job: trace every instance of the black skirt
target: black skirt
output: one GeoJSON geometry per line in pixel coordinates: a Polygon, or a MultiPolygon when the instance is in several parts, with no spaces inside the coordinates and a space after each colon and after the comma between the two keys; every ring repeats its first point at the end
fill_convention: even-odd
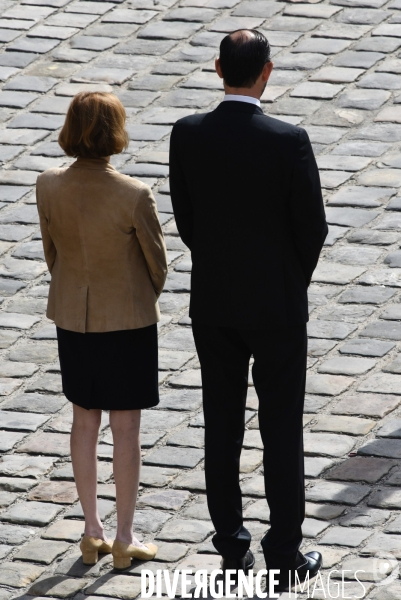
{"type": "Polygon", "coordinates": [[[143,328],[99,333],[78,333],[57,327],[57,334],[63,391],[68,400],[85,409],[120,410],[131,410],[155,407],[159,402],[158,375],[158,353],[157,324],[143,328]]]}

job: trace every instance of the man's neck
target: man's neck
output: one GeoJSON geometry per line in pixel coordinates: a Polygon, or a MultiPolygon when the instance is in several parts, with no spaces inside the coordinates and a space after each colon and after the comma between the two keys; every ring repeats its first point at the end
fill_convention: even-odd
{"type": "Polygon", "coordinates": [[[235,95],[246,96],[260,100],[261,94],[258,89],[257,91],[253,88],[234,88],[226,86],[224,86],[225,94],[228,95],[235,95]]]}

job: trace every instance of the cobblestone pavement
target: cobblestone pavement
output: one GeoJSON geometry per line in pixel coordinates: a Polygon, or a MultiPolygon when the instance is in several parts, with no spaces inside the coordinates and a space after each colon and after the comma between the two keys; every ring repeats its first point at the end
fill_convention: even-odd
{"type": "MultiPolygon", "coordinates": [[[[313,142],[325,192],[330,233],[310,289],[311,315],[305,427],[307,498],[304,547],[323,551],[326,569],[348,569],[346,577],[363,568],[367,598],[388,600],[401,598],[401,581],[377,587],[374,581],[387,575],[373,560],[379,550],[401,559],[401,356],[398,352],[401,339],[401,198],[396,195],[401,182],[401,57],[401,0],[337,0],[305,3],[256,0],[134,0],[130,1],[0,0],[0,81],[0,159],[4,166],[0,174],[0,431],[0,600],[26,595],[84,599],[84,595],[132,599],[140,594],[140,563],[121,574],[113,572],[110,557],[104,557],[94,568],[83,567],[77,545],[83,526],[69,458],[70,405],[62,395],[54,325],[44,317],[49,278],[43,258],[33,189],[38,171],[68,163],[55,141],[71,96],[83,88],[113,90],[126,105],[131,143],[128,152],[113,158],[114,166],[149,183],[155,192],[169,252],[170,273],[160,302],[163,314],[160,326],[160,406],[143,414],[143,467],[135,530],[147,540],[156,540],[160,548],[156,561],[145,565],[150,568],[217,568],[219,561],[210,541],[213,530],[205,503],[200,374],[187,314],[191,263],[189,253],[180,241],[172,215],[168,182],[168,136],[175,119],[195,111],[214,108],[222,97],[220,81],[213,72],[213,60],[223,33],[239,27],[260,27],[271,42],[276,67],[263,98],[265,112],[306,128],[313,142]]],[[[259,542],[270,520],[263,494],[262,450],[257,421],[257,402],[250,378],[246,433],[241,465],[246,523],[253,535],[258,568],[264,568],[259,542]]],[[[99,447],[99,493],[101,514],[111,534],[115,525],[111,435],[105,413],[99,447]]],[[[361,587],[354,582],[341,597],[361,596],[361,587]]],[[[322,590],[312,597],[326,598],[322,590]]]]}

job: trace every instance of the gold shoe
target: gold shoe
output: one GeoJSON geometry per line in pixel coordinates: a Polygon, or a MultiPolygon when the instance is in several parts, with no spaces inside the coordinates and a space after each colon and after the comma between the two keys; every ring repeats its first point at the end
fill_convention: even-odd
{"type": "Polygon", "coordinates": [[[84,535],[81,540],[80,547],[82,554],[83,563],[87,565],[93,565],[97,563],[99,553],[108,554],[112,553],[112,542],[109,540],[105,540],[86,535],[84,535]]]}
{"type": "Polygon", "coordinates": [[[131,566],[131,558],[135,558],[141,560],[150,560],[154,558],[158,549],[156,545],[151,543],[145,544],[145,548],[138,547],[134,545],[125,543],[118,540],[115,540],[112,547],[113,560],[114,568],[122,570],[131,566]]]}

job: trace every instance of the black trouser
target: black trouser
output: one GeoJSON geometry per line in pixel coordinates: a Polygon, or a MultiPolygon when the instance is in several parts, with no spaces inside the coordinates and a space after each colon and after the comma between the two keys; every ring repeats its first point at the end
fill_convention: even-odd
{"type": "Polygon", "coordinates": [[[259,426],[264,448],[264,474],[266,498],[270,509],[270,528],[262,540],[262,546],[268,568],[293,568],[300,558],[298,550],[302,540],[301,527],[305,513],[303,440],[302,421],[305,387],[307,346],[306,325],[277,330],[247,330],[207,325],[193,321],[193,333],[201,366],[205,423],[205,469],[208,507],[216,532],[213,542],[218,552],[225,558],[242,558],[250,547],[251,535],[243,525],[241,493],[239,482],[239,465],[244,433],[244,417],[248,383],[249,360],[253,354],[254,360],[252,375],[259,402],[259,426]]]}

